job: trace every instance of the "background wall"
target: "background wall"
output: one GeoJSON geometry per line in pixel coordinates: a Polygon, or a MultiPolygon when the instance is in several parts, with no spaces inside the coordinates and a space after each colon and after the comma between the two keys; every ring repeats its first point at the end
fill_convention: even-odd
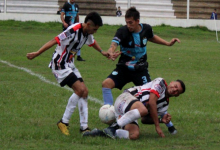
{"type": "MultiPolygon", "coordinates": [[[[159,25],[163,24],[178,27],[183,27],[202,26],[206,27],[210,30],[215,31],[216,27],[215,26],[215,22],[217,26],[217,30],[220,31],[220,20],[213,20],[187,19],[189,20],[185,19],[159,18],[153,18],[141,17],[141,22],[143,23],[147,23],[153,26],[159,25]]],[[[0,20],[11,20],[28,21],[33,20],[31,21],[46,22],[53,22],[53,21],[57,22],[61,22],[60,19],[60,15],[39,14],[24,14],[6,13],[0,13],[0,20]]],[[[102,16],[103,22],[104,24],[115,25],[123,25],[125,24],[124,17],[104,16],[102,16]]],[[[80,22],[83,22],[85,17],[84,15],[80,15],[80,22]]]]}

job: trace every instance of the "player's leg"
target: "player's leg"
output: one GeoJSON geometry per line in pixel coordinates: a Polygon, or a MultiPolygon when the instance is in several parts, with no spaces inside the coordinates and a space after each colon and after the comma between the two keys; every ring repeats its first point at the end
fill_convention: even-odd
{"type": "Polygon", "coordinates": [[[81,97],[86,98],[87,98],[88,92],[88,91],[83,82],[81,82],[71,68],[67,68],[69,69],[61,70],[53,70],[54,75],[56,76],[57,80],[60,84],[62,86],[68,85],[70,87],[74,90],[74,92],[70,97],[64,113],[62,118],[57,124],[62,133],[66,135],[69,135],[69,132],[68,127],[71,116],[75,109],[78,102],[81,97]]]}
{"type": "MultiPolygon", "coordinates": [[[[121,94],[117,97],[114,105],[115,111],[116,120],[118,120],[125,112],[125,110],[130,103],[132,101],[136,99],[136,98],[132,96],[132,97],[130,96],[131,94],[127,92],[125,92],[121,94]]],[[[111,125],[107,128],[103,129],[103,131],[106,135],[107,136],[113,139],[115,139],[115,131],[120,128],[119,127],[117,123],[117,121],[111,125]]]]}
{"type": "Polygon", "coordinates": [[[88,103],[87,98],[80,98],[78,103],[78,107],[80,119],[80,132],[82,133],[86,131],[90,131],[89,127],[88,126],[88,103]]]}
{"type": "Polygon", "coordinates": [[[81,56],[81,51],[80,49],[77,53],[77,60],[80,61],[85,61],[81,56]]]}
{"type": "Polygon", "coordinates": [[[123,93],[117,97],[117,98],[114,105],[115,111],[115,112],[118,116],[122,115],[123,116],[118,119],[117,118],[117,122],[120,127],[122,127],[138,119],[142,116],[143,116],[147,115],[148,111],[146,107],[135,97],[128,92],[125,92],[123,93]]]}
{"type": "Polygon", "coordinates": [[[107,135],[107,136],[113,139],[118,138],[124,139],[128,139],[135,140],[139,138],[139,127],[137,123],[137,121],[135,121],[131,123],[126,125],[127,126],[123,127],[123,129],[107,128],[103,131],[108,134],[107,135]]]}
{"type": "Polygon", "coordinates": [[[117,120],[118,125],[121,127],[126,125],[142,117],[143,116],[147,115],[148,114],[148,110],[147,109],[140,101],[135,101],[135,100],[130,103],[134,102],[132,103],[134,104],[129,104],[125,111],[125,113],[121,118],[117,120]],[[129,108],[130,106],[130,110],[129,108]]]}
{"type": "MultiPolygon", "coordinates": [[[[124,130],[128,132],[129,133],[128,136],[129,136],[128,139],[135,140],[139,138],[139,135],[140,133],[138,124],[136,122],[132,122],[134,123],[129,124],[124,127],[124,130]]],[[[120,131],[117,132],[117,129],[116,132],[116,137],[122,136],[120,137],[126,138],[127,134],[124,132],[120,133],[120,131]]]]}
{"type": "Polygon", "coordinates": [[[110,78],[108,78],[104,80],[102,84],[102,91],[103,95],[104,105],[106,104],[113,105],[113,100],[114,102],[113,98],[111,88],[112,90],[115,86],[115,85],[114,81],[110,78]]]}
{"type": "Polygon", "coordinates": [[[73,87],[72,87],[77,94],[78,87],[79,88],[80,86],[82,91],[80,93],[82,94],[79,100],[78,101],[78,105],[80,120],[80,131],[81,133],[86,131],[90,131],[89,127],[88,126],[88,100],[87,102],[88,98],[88,90],[85,84],[84,83],[84,82],[80,73],[77,68],[74,68],[73,71],[76,76],[77,76],[78,80],[79,82],[80,80],[81,85],[73,85],[73,87]]]}
{"type": "MultiPolygon", "coordinates": [[[[69,131],[68,129],[69,125],[69,121],[71,117],[71,116],[75,109],[79,99],[80,99],[80,96],[75,93],[73,93],[70,97],[67,104],[65,111],[62,118],[57,124],[58,128],[60,129],[63,134],[68,135],[69,135],[69,131]]],[[[70,87],[73,85],[71,84],[76,84],[81,83],[79,82],[77,77],[72,71],[72,69],[68,68],[69,69],[61,70],[53,70],[53,72],[55,76],[56,77],[58,82],[62,87],[66,85],[68,85],[70,87]]]]}
{"type": "Polygon", "coordinates": [[[146,83],[151,82],[151,79],[147,68],[142,71],[132,72],[131,75],[132,80],[135,85],[138,86],[142,85],[146,83]]]}
{"type": "Polygon", "coordinates": [[[115,69],[114,69],[112,73],[102,82],[102,88],[104,104],[108,104],[113,105],[114,102],[112,94],[112,90],[111,89],[115,88],[122,89],[123,86],[127,83],[126,78],[124,75],[125,73],[124,71],[118,68],[117,68],[115,69]]]}

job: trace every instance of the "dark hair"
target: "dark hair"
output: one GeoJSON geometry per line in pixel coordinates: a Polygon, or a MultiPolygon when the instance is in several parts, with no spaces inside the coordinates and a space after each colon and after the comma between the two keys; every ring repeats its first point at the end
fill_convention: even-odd
{"type": "Polygon", "coordinates": [[[103,25],[101,16],[96,12],[90,12],[86,17],[84,23],[86,23],[90,20],[93,22],[96,27],[98,24],[98,26],[102,26],[103,25]]]}
{"type": "Polygon", "coordinates": [[[133,17],[134,20],[136,20],[140,19],[140,14],[138,10],[134,7],[131,7],[126,11],[125,18],[129,18],[133,17]]]}
{"type": "Polygon", "coordinates": [[[178,79],[179,80],[175,80],[180,83],[183,90],[182,94],[183,93],[185,92],[185,85],[183,81],[178,79]]]}

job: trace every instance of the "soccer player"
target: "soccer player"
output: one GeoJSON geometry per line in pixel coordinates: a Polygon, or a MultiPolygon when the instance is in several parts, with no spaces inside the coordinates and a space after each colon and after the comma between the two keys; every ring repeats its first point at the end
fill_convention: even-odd
{"type": "Polygon", "coordinates": [[[119,17],[123,14],[122,13],[119,5],[118,8],[116,12],[116,16],[119,17]]]}
{"type": "Polygon", "coordinates": [[[56,44],[57,46],[53,54],[52,59],[49,66],[52,70],[52,72],[56,78],[61,87],[67,85],[73,89],[74,93],[70,96],[69,100],[62,118],[57,124],[58,127],[64,135],[69,135],[69,129],[68,131],[69,121],[74,110],[78,103],[78,105],[80,116],[80,132],[84,132],[89,130],[88,125],[88,109],[87,102],[88,90],[84,83],[81,75],[78,69],[75,67],[73,59],[78,50],[85,44],[91,46],[103,55],[107,57],[107,52],[102,51],[101,47],[98,44],[94,39],[93,35],[99,28],[99,27],[103,25],[102,20],[99,14],[95,12],[90,12],[86,17],[83,24],[77,23],[70,26],[63,32],[48,42],[40,48],[37,52],[27,53],[27,58],[31,60],[38,56],[56,44]]]}
{"type": "MultiPolygon", "coordinates": [[[[67,2],[64,4],[62,9],[61,10],[60,17],[63,24],[62,27],[63,25],[63,31],[64,31],[71,25],[75,23],[78,23],[79,21],[79,8],[77,4],[76,5],[75,0],[69,0],[71,1],[67,2]]],[[[80,61],[85,61],[81,56],[81,51],[80,49],[77,53],[77,60],[80,61]]]]}
{"type": "Polygon", "coordinates": [[[117,131],[115,127],[109,127],[103,130],[106,135],[114,139],[116,137],[134,140],[139,138],[139,128],[138,124],[137,119],[142,118],[142,123],[149,124],[154,123],[156,131],[160,137],[166,137],[160,128],[159,123],[167,123],[171,120],[171,116],[169,114],[165,114],[162,119],[158,119],[158,115],[163,114],[167,111],[169,104],[169,98],[174,96],[177,97],[181,94],[185,92],[185,84],[180,80],[172,81],[168,86],[166,82],[163,78],[157,78],[152,81],[141,86],[135,86],[131,88],[127,89],[120,95],[117,98],[114,105],[115,113],[117,117],[117,125],[124,129],[117,129],[117,131]]]}
{"type": "MultiPolygon", "coordinates": [[[[134,7],[130,7],[126,12],[125,17],[126,25],[118,29],[113,39],[110,47],[108,51],[110,59],[114,60],[120,55],[118,63],[115,68],[107,78],[103,81],[102,85],[102,89],[104,104],[108,104],[113,105],[113,98],[112,94],[111,89],[115,88],[122,89],[127,83],[132,82],[137,86],[142,85],[146,83],[152,81],[148,72],[147,54],[146,47],[148,41],[155,43],[164,45],[168,46],[172,46],[176,42],[180,42],[179,38],[174,38],[169,42],[166,41],[158,36],[153,34],[152,27],[148,24],[140,23],[140,12],[134,7]],[[119,44],[120,46],[120,52],[115,52],[119,44]]],[[[172,133],[176,133],[176,130],[171,122],[167,125],[172,133]]]]}
{"type": "Polygon", "coordinates": [[[211,13],[210,19],[217,20],[217,16],[216,9],[213,10],[215,11],[211,13]]]}

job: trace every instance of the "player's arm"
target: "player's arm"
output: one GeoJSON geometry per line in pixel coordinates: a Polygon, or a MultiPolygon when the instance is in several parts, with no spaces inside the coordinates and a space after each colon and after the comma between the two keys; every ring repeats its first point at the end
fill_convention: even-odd
{"type": "Polygon", "coordinates": [[[151,92],[150,95],[149,101],[149,105],[151,116],[155,125],[155,128],[157,132],[160,137],[165,137],[165,136],[162,131],[159,125],[158,115],[157,110],[157,102],[158,98],[156,94],[151,92]]]}
{"type": "Polygon", "coordinates": [[[27,53],[27,55],[26,55],[28,59],[32,60],[33,59],[38,56],[44,52],[49,49],[56,44],[57,44],[57,41],[54,39],[51,40],[42,46],[37,52],[27,53]]]}
{"type": "Polygon", "coordinates": [[[108,53],[102,50],[98,43],[95,41],[92,47],[102,54],[104,56],[108,57],[108,53]]]}
{"type": "Polygon", "coordinates": [[[168,46],[171,46],[176,42],[180,43],[180,40],[178,38],[174,38],[169,42],[163,39],[156,35],[153,36],[153,37],[148,40],[154,43],[160,44],[168,46]]]}
{"type": "MultiPolygon", "coordinates": [[[[65,22],[64,15],[65,17],[65,12],[61,11],[61,13],[60,18],[64,27],[67,28],[68,26],[69,25],[65,22]]],[[[62,8],[62,10],[63,10],[63,9],[62,8]]]]}
{"type": "Polygon", "coordinates": [[[75,19],[75,23],[78,23],[79,21],[79,14],[78,12],[75,19]]]}
{"type": "Polygon", "coordinates": [[[115,60],[121,53],[122,52],[117,51],[116,53],[116,50],[118,46],[119,45],[115,42],[112,42],[110,46],[110,47],[107,52],[109,55],[109,59],[115,60]]]}

